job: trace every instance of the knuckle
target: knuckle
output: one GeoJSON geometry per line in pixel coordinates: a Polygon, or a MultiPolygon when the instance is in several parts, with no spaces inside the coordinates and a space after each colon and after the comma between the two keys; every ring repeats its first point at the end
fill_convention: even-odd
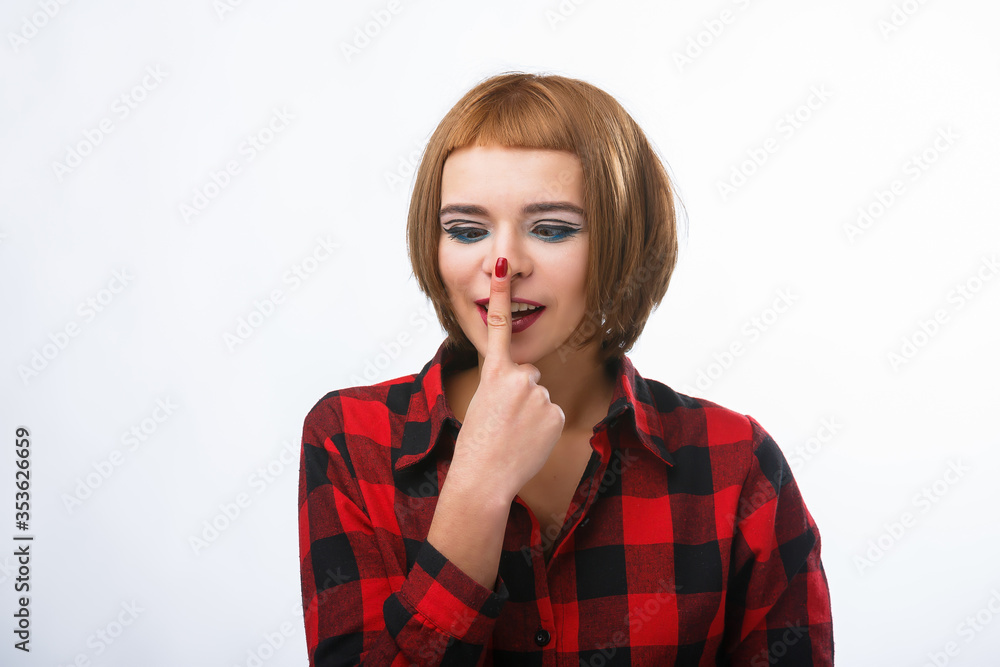
{"type": "Polygon", "coordinates": [[[520,385],[526,390],[530,391],[534,389],[541,389],[546,392],[544,387],[537,384],[536,379],[531,372],[520,372],[520,385]]]}

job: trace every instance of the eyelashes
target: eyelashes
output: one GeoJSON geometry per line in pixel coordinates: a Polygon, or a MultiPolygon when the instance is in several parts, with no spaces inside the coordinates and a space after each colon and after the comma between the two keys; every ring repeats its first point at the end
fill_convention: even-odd
{"type": "MultiPolygon", "coordinates": [[[[534,235],[545,242],[558,242],[572,237],[582,231],[574,227],[555,225],[542,225],[535,228],[534,235]]],[[[474,243],[488,236],[488,232],[478,227],[456,226],[444,230],[451,238],[461,243],[469,244],[474,243]]]]}

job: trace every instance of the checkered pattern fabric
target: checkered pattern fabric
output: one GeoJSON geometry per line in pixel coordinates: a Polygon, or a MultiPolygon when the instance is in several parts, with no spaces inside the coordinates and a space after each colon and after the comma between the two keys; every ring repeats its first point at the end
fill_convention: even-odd
{"type": "Polygon", "coordinates": [[[755,419],[641,377],[627,357],[613,362],[618,381],[607,415],[594,429],[592,455],[558,536],[542,535],[538,520],[519,497],[511,503],[496,585],[489,591],[452,563],[425,540],[460,427],[442,391],[442,375],[476,364],[477,355],[455,355],[443,344],[419,374],[329,393],[312,408],[304,421],[298,498],[303,605],[309,665],[573,665],[663,665],[832,666],[833,645],[828,584],[820,557],[820,536],[779,447],[755,419]],[[542,545],[553,545],[548,562],[542,545]]]}

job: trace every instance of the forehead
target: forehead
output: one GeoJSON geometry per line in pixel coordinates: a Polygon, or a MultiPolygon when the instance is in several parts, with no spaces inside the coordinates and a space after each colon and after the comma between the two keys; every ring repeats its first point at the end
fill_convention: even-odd
{"type": "Polygon", "coordinates": [[[473,197],[481,198],[499,195],[515,195],[534,199],[555,197],[583,201],[584,177],[581,160],[572,152],[559,150],[493,146],[470,146],[454,150],[445,161],[442,174],[442,204],[450,203],[454,200],[473,197]]]}

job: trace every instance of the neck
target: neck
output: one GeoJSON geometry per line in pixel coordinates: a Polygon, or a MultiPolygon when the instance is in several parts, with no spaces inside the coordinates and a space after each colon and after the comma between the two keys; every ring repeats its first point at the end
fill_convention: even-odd
{"type": "MultiPolygon", "coordinates": [[[[604,364],[600,361],[595,345],[581,350],[557,350],[538,360],[534,365],[540,372],[539,384],[548,390],[550,401],[562,408],[565,418],[564,431],[583,431],[590,433],[595,425],[606,415],[614,389],[614,377],[607,375],[604,364]]],[[[474,387],[478,387],[479,379],[484,358],[480,353],[477,366],[469,369],[474,387]]]]}

